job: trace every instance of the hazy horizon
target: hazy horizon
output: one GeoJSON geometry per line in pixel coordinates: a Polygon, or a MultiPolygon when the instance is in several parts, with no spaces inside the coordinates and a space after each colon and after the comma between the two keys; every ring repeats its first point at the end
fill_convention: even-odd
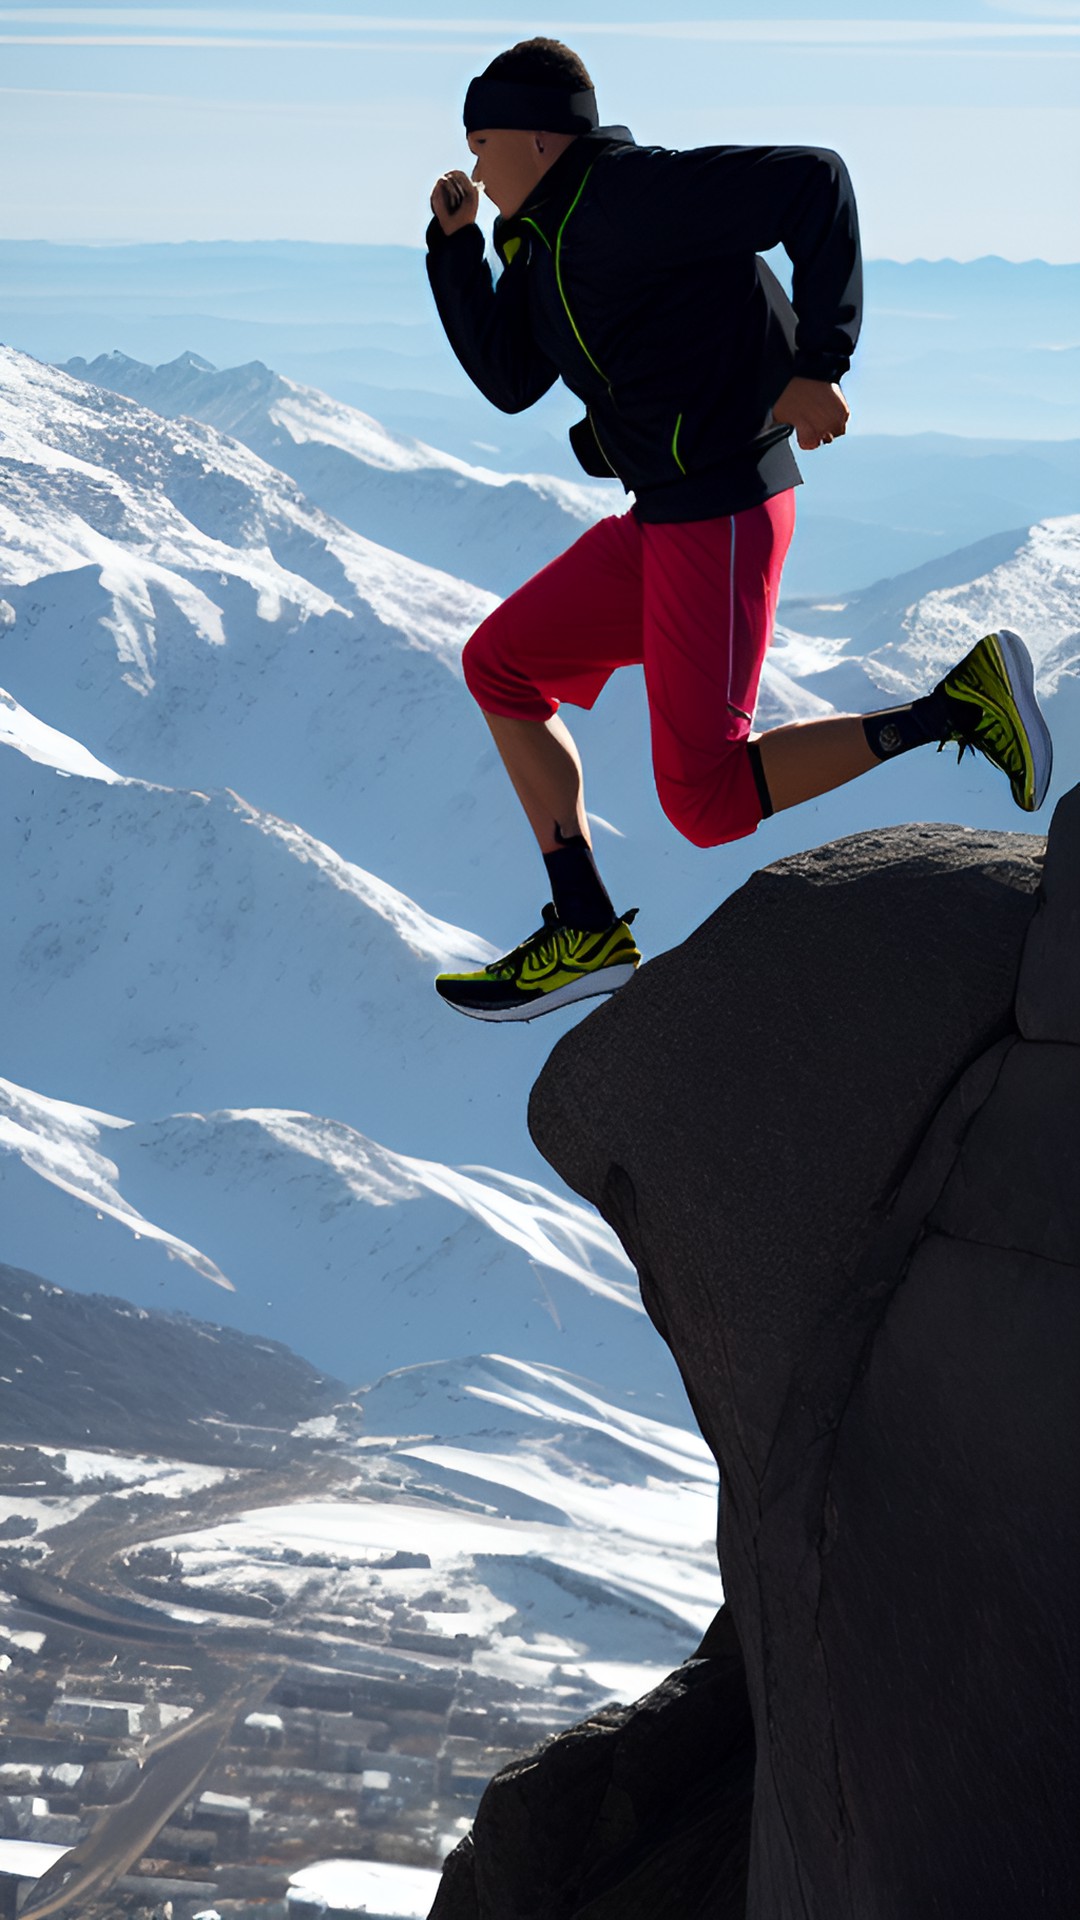
{"type": "Polygon", "coordinates": [[[475,0],[464,20],[436,4],[421,17],[371,16],[350,0],[324,12],[268,7],[254,0],[216,8],[74,0],[65,7],[1,7],[0,163],[20,187],[5,216],[11,237],[122,245],[294,234],[312,242],[421,245],[432,182],[447,167],[468,165],[460,108],[468,80],[502,47],[539,32],[570,41],[595,77],[602,121],[627,124],[640,142],[682,148],[729,143],[827,146],[843,153],[856,183],[867,255],[899,260],[984,257],[1069,263],[1080,257],[1077,196],[1055,186],[1080,176],[1080,118],[1075,111],[1080,9],[1075,0],[952,0],[944,21],[929,0],[831,0],[823,16],[808,0],[766,0],[753,19],[744,0],[682,0],[674,21],[644,0],[594,0],[585,22],[508,13],[498,0],[475,0]]]}
{"type": "MultiPolygon", "coordinates": [[[[73,236],[12,235],[0,232],[0,246],[76,248],[91,250],[202,247],[309,247],[316,249],[350,248],[401,252],[423,255],[427,252],[423,242],[344,240],[318,240],[304,235],[283,233],[244,237],[222,234],[215,236],[176,238],[101,236],[90,239],[73,236]]],[[[952,254],[903,256],[863,252],[864,263],[901,266],[936,265],[976,266],[990,262],[1017,268],[1036,266],[1065,270],[1080,265],[1080,246],[1075,258],[1051,260],[1036,254],[1016,258],[991,252],[963,258],[952,254]]]]}

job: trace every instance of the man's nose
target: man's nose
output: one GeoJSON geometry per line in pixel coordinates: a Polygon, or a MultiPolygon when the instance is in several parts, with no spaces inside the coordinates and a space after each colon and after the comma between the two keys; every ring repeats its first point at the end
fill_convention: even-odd
{"type": "Polygon", "coordinates": [[[480,168],[481,162],[478,156],[470,177],[474,184],[480,184],[480,168]]]}

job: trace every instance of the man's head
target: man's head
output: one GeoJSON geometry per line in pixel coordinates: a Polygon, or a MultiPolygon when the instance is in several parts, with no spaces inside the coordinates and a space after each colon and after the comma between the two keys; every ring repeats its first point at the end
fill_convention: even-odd
{"type": "Polygon", "coordinates": [[[467,90],[464,118],[469,147],[476,161],[472,176],[505,217],[517,211],[542,176],[579,134],[594,128],[598,119],[591,79],[581,59],[560,42],[542,38],[524,42],[496,57],[467,90]]]}

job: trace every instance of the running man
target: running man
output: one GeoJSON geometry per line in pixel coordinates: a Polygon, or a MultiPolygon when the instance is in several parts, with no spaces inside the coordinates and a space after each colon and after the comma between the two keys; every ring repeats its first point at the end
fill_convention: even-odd
{"type": "Polygon", "coordinates": [[[693,844],[709,848],[752,833],[763,818],[845,783],[895,755],[927,744],[977,748],[1008,776],[1018,806],[1038,808],[1050,783],[1051,747],[1025,645],[1007,630],[985,638],[924,698],[868,716],[833,716],[753,734],[752,717],[794,521],[794,487],[801,482],[790,442],[809,452],[844,435],[850,411],[839,384],[856,344],[861,312],[861,265],[854,194],[842,160],[832,151],[786,147],[639,148],[625,126],[599,126],[593,82],[579,57],[557,41],[534,38],[498,56],[468,88],[463,118],[474,170],[444,173],[432,191],[427,270],[442,323],[460,364],[487,398],[506,413],[528,409],[561,377],[587,408],[570,439],[587,474],[620,478],[635,504],[601,521],[490,614],[464,649],[464,670],[540,848],[552,895],[540,928],[504,958],[472,973],[439,975],[436,989],[452,1008],[484,1020],[521,1020],[625,984],[641,959],[628,921],[616,914],[593,857],[577,749],[557,709],[564,700],[589,709],[617,667],[643,663],[657,792],[667,817],[693,844]],[[480,186],[500,211],[493,235],[503,272],[493,282],[477,220],[480,186]],[[759,254],[781,243],[793,264],[790,302],[759,254]]]}

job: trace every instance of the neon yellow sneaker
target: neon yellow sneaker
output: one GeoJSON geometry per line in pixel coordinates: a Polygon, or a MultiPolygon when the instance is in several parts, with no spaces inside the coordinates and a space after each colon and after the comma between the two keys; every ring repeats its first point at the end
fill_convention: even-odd
{"type": "Polygon", "coordinates": [[[491,1021],[527,1021],[572,1002],[613,992],[628,982],[642,959],[629,928],[637,910],[632,909],[601,932],[564,927],[550,902],[543,910],[543,925],[510,953],[479,970],[462,974],[440,974],[435,981],[436,990],[448,1005],[471,1017],[491,1021]]]}
{"type": "Polygon", "coordinates": [[[1042,805],[1050,780],[1053,760],[1051,735],[1036,701],[1032,660],[1024,643],[1014,632],[1003,629],[982,639],[934,690],[946,697],[954,723],[940,744],[958,743],[961,757],[966,749],[977,750],[1008,776],[1016,805],[1029,813],[1042,805]]]}

